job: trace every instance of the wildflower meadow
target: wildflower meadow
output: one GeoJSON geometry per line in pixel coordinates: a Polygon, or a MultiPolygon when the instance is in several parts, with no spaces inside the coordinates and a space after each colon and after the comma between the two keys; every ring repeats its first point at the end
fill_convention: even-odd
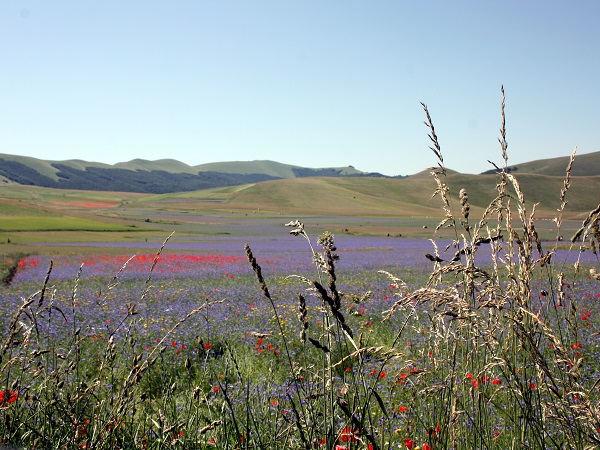
{"type": "MultiPolygon", "coordinates": [[[[431,240],[381,236],[311,234],[310,220],[291,219],[267,233],[213,236],[190,242],[175,242],[169,235],[161,242],[147,242],[147,253],[68,256],[22,256],[8,286],[0,288],[0,324],[4,333],[0,345],[0,443],[18,448],[141,449],[516,449],[590,449],[600,447],[599,280],[598,265],[600,205],[586,216],[570,240],[559,239],[568,197],[575,151],[565,172],[564,189],[556,194],[555,240],[539,239],[535,206],[529,203],[516,178],[506,170],[507,148],[503,124],[500,141],[503,163],[499,171],[496,197],[479,218],[470,217],[469,193],[459,186],[448,186],[442,153],[427,107],[423,107],[437,165],[431,171],[442,216],[431,240]]],[[[116,248],[118,244],[99,242],[89,245],[116,248]]]]}

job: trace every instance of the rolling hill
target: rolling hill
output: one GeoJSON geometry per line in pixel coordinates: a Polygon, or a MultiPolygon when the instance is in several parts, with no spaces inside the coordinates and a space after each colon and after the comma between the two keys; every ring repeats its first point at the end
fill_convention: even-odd
{"type": "MultiPolygon", "coordinates": [[[[149,161],[135,160],[113,166],[75,161],[54,162],[0,154],[0,172],[5,175],[0,184],[0,217],[20,208],[35,208],[39,213],[30,211],[19,215],[72,214],[85,218],[93,217],[143,227],[147,226],[143,221],[154,216],[177,217],[167,220],[186,221],[183,215],[238,213],[247,214],[260,211],[260,215],[323,216],[437,217],[440,213],[440,199],[432,196],[436,184],[427,171],[407,177],[382,177],[357,171],[353,168],[321,169],[308,169],[267,161],[212,164],[195,174],[196,169],[174,160],[149,161]]],[[[529,209],[536,203],[538,212],[547,217],[552,218],[560,204],[560,194],[568,158],[557,158],[516,165],[512,170],[521,186],[529,209]]],[[[598,206],[600,189],[600,152],[578,156],[575,161],[571,188],[567,195],[569,217],[578,217],[598,206]]],[[[467,190],[473,216],[480,214],[495,196],[499,176],[490,174],[470,175],[448,170],[446,180],[454,208],[459,207],[458,193],[463,187],[467,190]]],[[[514,189],[509,185],[509,193],[515,197],[514,189]]]]}
{"type": "MultiPolygon", "coordinates": [[[[569,161],[569,156],[560,157],[533,161],[515,165],[509,165],[508,170],[512,173],[522,173],[565,177],[565,170],[569,161]]],[[[581,154],[577,155],[573,167],[572,176],[596,176],[600,175],[600,152],[592,152],[594,153],[581,154]]],[[[495,169],[483,173],[488,174],[495,173],[495,169]]]]}
{"type": "Polygon", "coordinates": [[[138,159],[113,165],[87,162],[82,160],[50,161],[14,155],[0,154],[0,182],[63,189],[71,189],[149,193],[161,193],[191,191],[218,187],[239,185],[277,179],[320,176],[335,177],[357,176],[384,177],[380,174],[362,172],[351,167],[335,168],[308,168],[283,164],[272,161],[229,162],[190,166],[176,160],[168,159],[153,161],[138,159]]]}

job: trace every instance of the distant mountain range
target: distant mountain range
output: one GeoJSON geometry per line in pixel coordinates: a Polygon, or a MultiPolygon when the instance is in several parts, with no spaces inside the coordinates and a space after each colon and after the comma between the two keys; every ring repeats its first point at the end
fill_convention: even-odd
{"type": "Polygon", "coordinates": [[[227,162],[190,166],[179,161],[168,159],[153,161],[138,159],[113,165],[76,160],[60,161],[51,161],[16,155],[0,154],[0,182],[63,189],[149,193],[155,194],[192,191],[219,187],[240,185],[278,179],[312,177],[386,177],[382,174],[362,172],[351,166],[339,168],[308,168],[269,161],[227,162]]]}
{"type": "MultiPolygon", "coordinates": [[[[369,173],[358,170],[351,166],[338,168],[309,168],[284,164],[272,161],[225,162],[190,166],[179,161],[168,159],[153,161],[138,159],[113,165],[76,160],[60,161],[43,160],[30,157],[5,154],[0,154],[0,183],[13,183],[53,188],[101,191],[115,191],[157,194],[179,192],[186,192],[219,187],[248,184],[271,180],[312,177],[338,177],[407,178],[403,176],[387,177],[378,173],[369,173]]],[[[569,157],[561,157],[530,162],[509,167],[509,171],[525,174],[553,176],[564,176],[569,157]]],[[[578,155],[571,176],[600,176],[600,152],[578,155]]],[[[481,175],[496,172],[488,171],[481,175]]]]}

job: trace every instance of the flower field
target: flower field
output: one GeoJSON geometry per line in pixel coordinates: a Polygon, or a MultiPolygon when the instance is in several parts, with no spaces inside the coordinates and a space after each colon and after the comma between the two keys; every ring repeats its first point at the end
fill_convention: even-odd
{"type": "MultiPolygon", "coordinates": [[[[5,372],[2,413],[15,423],[54,401],[50,417],[37,417],[49,430],[58,424],[69,429],[60,446],[85,448],[98,447],[109,435],[113,440],[110,448],[133,446],[141,448],[264,448],[303,447],[306,440],[312,448],[470,448],[471,435],[485,424],[485,448],[504,448],[518,426],[511,411],[499,416],[512,401],[510,372],[490,362],[482,367],[478,347],[467,349],[459,371],[448,366],[457,351],[448,336],[441,340],[439,333],[449,333],[450,321],[441,329],[432,322],[435,309],[410,299],[410,294],[428,283],[430,273],[440,264],[425,257],[435,247],[427,240],[349,236],[336,240],[335,287],[342,299],[338,311],[353,334],[351,338],[340,328],[332,339],[327,330],[335,325],[322,300],[305,281],[330,277],[315,261],[307,238],[290,236],[284,228],[279,236],[210,237],[200,242],[168,242],[155,253],[69,257],[30,256],[22,259],[10,287],[0,290],[4,330],[11,327],[10,318],[21,308],[20,329],[13,337],[12,348],[18,345],[30,361],[5,372]],[[449,433],[452,418],[432,393],[450,386],[466,409],[460,417],[462,433],[452,444],[449,433]],[[271,297],[265,297],[242,246],[250,241],[271,297]],[[94,401],[120,403],[120,410],[102,412],[94,401]],[[82,400],[72,412],[54,408],[57,404],[82,400]],[[345,390],[356,384],[362,389],[350,396],[345,390]],[[89,396],[80,386],[95,381],[89,396]],[[402,278],[402,283],[379,272],[383,270],[402,278]],[[303,328],[313,337],[311,342],[301,339],[303,328]],[[305,298],[304,314],[300,308],[299,293],[305,298]],[[361,413],[343,413],[351,405],[361,413]],[[43,390],[35,383],[42,378],[46,384],[43,390]],[[353,402],[336,404],[346,397],[353,402]],[[325,401],[330,393],[333,403],[325,401]]],[[[560,319],[562,313],[576,323],[574,335],[564,335],[565,352],[578,362],[584,380],[593,384],[598,376],[597,317],[600,289],[597,282],[579,272],[569,284],[568,298],[560,305],[545,288],[545,279],[531,280],[531,309],[560,319]]],[[[528,378],[521,379],[523,403],[543,394],[546,381],[539,372],[523,369],[528,378]]],[[[586,267],[594,262],[594,253],[555,249],[553,257],[568,269],[578,260],[586,267]]],[[[3,427],[5,442],[32,439],[35,433],[13,426],[3,427]]],[[[483,266],[493,265],[493,251],[482,245],[476,253],[483,266]]]]}
{"type": "MultiPolygon", "coordinates": [[[[221,339],[232,337],[237,333],[242,337],[249,331],[269,333],[273,324],[265,327],[272,313],[264,305],[258,293],[252,270],[244,253],[244,242],[252,239],[254,251],[262,256],[260,261],[264,274],[277,286],[278,306],[292,310],[296,308],[297,294],[305,290],[301,283],[284,278],[293,274],[310,277],[316,274],[311,251],[305,240],[290,237],[282,227],[279,239],[259,237],[217,238],[201,243],[168,243],[155,262],[156,255],[152,253],[133,255],[105,255],[57,257],[30,256],[22,259],[10,288],[3,290],[1,307],[6,327],[12,314],[26,297],[39,289],[51,264],[50,284],[55,292],[52,300],[61,311],[74,311],[80,328],[90,333],[103,333],[111,329],[109,323],[117,323],[127,312],[128,305],[136,304],[136,325],[143,328],[149,344],[159,338],[182,317],[205,301],[224,300],[222,304],[212,305],[202,322],[188,323],[171,336],[183,345],[194,346],[189,343],[206,332],[205,340],[216,333],[221,339]],[[75,281],[77,285],[76,304],[71,306],[75,281]],[[176,250],[183,251],[195,253],[172,253],[176,250]]],[[[350,295],[360,296],[367,291],[373,292],[367,304],[349,306],[362,316],[381,319],[383,311],[390,308],[394,301],[394,290],[385,276],[375,274],[380,269],[393,271],[401,268],[412,271],[415,277],[422,276],[430,264],[424,257],[428,241],[351,237],[346,239],[348,249],[340,251],[339,271],[345,275],[339,287],[350,295]],[[367,283],[364,276],[368,272],[374,273],[374,279],[367,283]]],[[[58,329],[51,334],[58,335],[65,330],[58,329]]],[[[63,325],[70,328],[69,319],[63,325]]],[[[116,333],[126,332],[125,328],[116,333]]]]}
{"type": "Polygon", "coordinates": [[[0,444],[33,449],[320,449],[327,450],[600,449],[600,276],[598,272],[600,241],[600,205],[588,213],[569,241],[562,241],[563,219],[575,151],[570,158],[556,216],[545,224],[555,228],[555,240],[542,242],[537,230],[536,205],[529,205],[516,178],[507,169],[503,97],[501,139],[503,164],[497,175],[496,197],[477,219],[470,217],[469,192],[461,187],[456,207],[451,197],[440,147],[426,106],[427,128],[438,166],[431,169],[443,215],[430,240],[323,234],[313,237],[297,219],[279,228],[272,224],[254,228],[241,220],[229,235],[193,236],[189,240],[140,243],[143,252],[115,254],[114,248],[128,248],[131,243],[85,242],[103,252],[75,257],[27,256],[9,263],[10,283],[0,288],[0,444]],[[449,240],[436,238],[441,228],[449,240]]]}

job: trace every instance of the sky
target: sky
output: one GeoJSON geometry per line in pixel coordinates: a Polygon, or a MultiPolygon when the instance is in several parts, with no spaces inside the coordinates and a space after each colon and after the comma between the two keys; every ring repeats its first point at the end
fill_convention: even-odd
{"type": "Polygon", "coordinates": [[[600,2],[596,0],[555,1],[551,0],[239,0],[37,0],[1,0],[0,17],[0,152],[57,161],[76,159],[113,164],[139,158],[149,160],[172,158],[190,165],[227,161],[269,160],[306,167],[345,167],[391,175],[412,175],[437,164],[429,140],[421,101],[429,107],[446,167],[466,173],[480,173],[502,163],[499,140],[501,121],[501,85],[506,91],[506,121],[509,164],[569,155],[577,145],[579,154],[600,151],[600,2]]]}

